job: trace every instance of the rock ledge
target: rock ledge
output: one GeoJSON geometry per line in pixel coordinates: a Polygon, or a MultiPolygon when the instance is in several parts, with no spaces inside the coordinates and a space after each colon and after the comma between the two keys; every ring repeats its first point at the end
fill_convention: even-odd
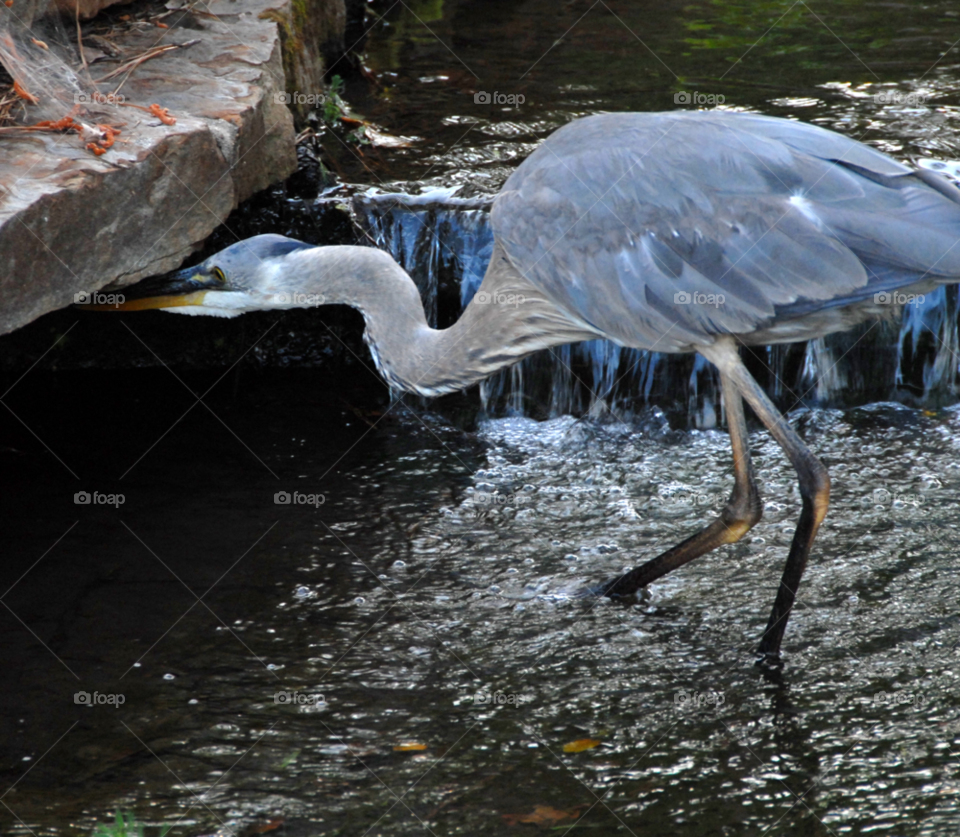
{"type": "MultiPolygon", "coordinates": [[[[76,134],[29,133],[0,136],[0,334],[9,332],[52,310],[71,304],[81,291],[94,291],[112,283],[122,286],[174,268],[247,197],[292,173],[297,167],[293,116],[283,101],[285,86],[281,37],[277,21],[294,20],[294,0],[209,0],[202,15],[177,11],[163,19],[170,28],[143,27],[126,32],[119,43],[126,59],[157,45],[195,43],[142,63],[119,90],[125,100],[145,107],[156,102],[177,120],[172,126],[137,108],[88,103],[78,118],[86,123],[120,125],[123,131],[106,154],[94,156],[76,134]]],[[[117,64],[98,62],[89,67],[94,80],[110,72],[117,64]]]]}

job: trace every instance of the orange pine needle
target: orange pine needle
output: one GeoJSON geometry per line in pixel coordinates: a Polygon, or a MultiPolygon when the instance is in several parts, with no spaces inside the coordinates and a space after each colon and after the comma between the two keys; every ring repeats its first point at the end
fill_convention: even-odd
{"type": "Polygon", "coordinates": [[[167,109],[162,107],[158,104],[151,104],[147,110],[150,113],[158,118],[164,125],[172,125],[176,124],[176,119],[170,116],[167,109]]]}
{"type": "Polygon", "coordinates": [[[116,135],[120,134],[120,130],[108,125],[98,125],[97,128],[105,133],[105,138],[100,141],[100,147],[104,150],[110,148],[114,144],[116,135]]]}
{"type": "Polygon", "coordinates": [[[27,101],[33,104],[39,104],[39,99],[25,89],[19,82],[15,80],[13,86],[13,91],[18,97],[27,101]]]}
{"type": "Polygon", "coordinates": [[[44,120],[36,123],[33,127],[59,131],[74,129],[76,127],[71,116],[67,116],[57,121],[44,120]]]}

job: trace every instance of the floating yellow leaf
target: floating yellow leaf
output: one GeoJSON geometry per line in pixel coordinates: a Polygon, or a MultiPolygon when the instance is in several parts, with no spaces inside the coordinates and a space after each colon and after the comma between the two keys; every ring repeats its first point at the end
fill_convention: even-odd
{"type": "Polygon", "coordinates": [[[412,742],[404,742],[394,747],[393,750],[399,752],[422,751],[427,749],[427,745],[422,743],[412,742]]]}
{"type": "Polygon", "coordinates": [[[579,753],[596,747],[602,742],[598,739],[593,739],[585,738],[583,739],[579,739],[568,743],[563,746],[563,751],[567,753],[579,753]]]}

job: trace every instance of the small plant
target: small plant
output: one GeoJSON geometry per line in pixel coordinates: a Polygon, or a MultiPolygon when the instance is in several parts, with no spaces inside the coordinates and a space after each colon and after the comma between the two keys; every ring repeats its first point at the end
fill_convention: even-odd
{"type": "MultiPolygon", "coordinates": [[[[132,813],[126,814],[118,809],[115,814],[115,819],[113,823],[105,823],[97,825],[93,832],[92,837],[145,837],[145,827],[143,823],[138,821],[132,813]]],[[[166,837],[172,827],[166,824],[160,828],[160,837],[166,837]]]]}
{"type": "Polygon", "coordinates": [[[370,145],[371,142],[366,133],[366,125],[363,125],[347,134],[346,141],[361,145],[370,145]]]}
{"type": "Polygon", "coordinates": [[[339,124],[345,110],[345,106],[341,96],[345,86],[342,77],[336,75],[331,78],[323,104],[321,115],[323,122],[331,126],[339,124]]]}

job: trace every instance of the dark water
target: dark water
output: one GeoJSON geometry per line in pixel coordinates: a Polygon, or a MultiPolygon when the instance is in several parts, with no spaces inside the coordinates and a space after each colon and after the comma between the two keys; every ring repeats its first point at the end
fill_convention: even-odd
{"type": "MultiPolygon", "coordinates": [[[[3,570],[0,823],[11,834],[81,835],[119,806],[182,834],[520,834],[552,829],[640,835],[953,835],[960,831],[960,754],[958,517],[960,415],[954,407],[885,405],[798,411],[792,421],[834,474],[833,501],[785,640],[787,666],[781,682],[766,681],[751,667],[800,506],[793,473],[765,432],[750,437],[765,501],[764,521],[742,541],[660,580],[635,607],[577,599],[576,591],[666,549],[714,515],[732,483],[727,437],[717,430],[670,430],[662,412],[638,406],[627,421],[562,415],[588,406],[514,384],[488,397],[553,419],[503,418],[474,423],[460,400],[392,405],[375,383],[349,317],[305,348],[301,320],[252,315],[216,334],[216,369],[203,371],[203,357],[165,369],[48,371],[25,364],[4,377],[2,437],[3,570]],[[311,369],[231,364],[283,331],[311,369]],[[124,495],[122,506],[74,504],[77,491],[124,495]],[[79,691],[123,697],[123,705],[77,705],[79,691]],[[277,491],[312,496],[317,505],[276,505],[277,491]],[[580,752],[563,751],[581,738],[599,743],[580,752]]],[[[338,150],[332,162],[355,185],[415,192],[464,184],[466,197],[488,196],[540,139],[572,116],[601,110],[670,109],[679,91],[725,96],[724,104],[817,121],[901,155],[955,156],[956,14],[952,5],[513,3],[379,3],[365,54],[382,87],[349,89],[357,108],[392,134],[422,138],[406,149],[338,150]],[[502,109],[473,102],[477,91],[526,96],[522,107],[502,109]],[[930,98],[888,105],[873,96],[888,89],[930,98]]],[[[953,314],[922,340],[917,374],[938,361],[944,368],[933,401],[951,402],[953,314]]],[[[182,320],[160,314],[124,320],[160,357],[169,357],[185,333],[182,320]]],[[[311,200],[300,193],[262,217],[263,231],[303,231],[311,200]]],[[[870,351],[850,344],[862,380],[880,363],[902,364],[896,329],[870,351]]],[[[680,377],[649,371],[665,410],[687,405],[691,368],[680,377]]],[[[449,316],[455,294],[436,243],[437,319],[449,316]]],[[[67,337],[70,354],[97,338],[89,318],[67,337]]],[[[148,353],[133,335],[118,353],[148,353]]]]}

